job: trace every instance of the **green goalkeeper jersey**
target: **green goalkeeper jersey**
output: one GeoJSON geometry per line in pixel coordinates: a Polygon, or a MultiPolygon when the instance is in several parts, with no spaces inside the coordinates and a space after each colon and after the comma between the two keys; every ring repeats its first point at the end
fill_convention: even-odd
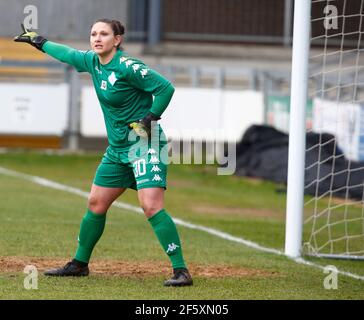
{"type": "Polygon", "coordinates": [[[116,149],[123,149],[130,146],[133,143],[128,142],[129,124],[142,118],[149,112],[150,112],[160,117],[168,105],[174,92],[174,88],[169,81],[155,71],[151,69],[141,61],[130,56],[123,51],[118,49],[112,60],[105,65],[101,64],[96,53],[92,51],[82,51],[49,41],[47,41],[42,48],[46,53],[58,60],[74,66],[80,72],[87,72],[91,74],[96,93],[103,112],[109,144],[116,149]]]}

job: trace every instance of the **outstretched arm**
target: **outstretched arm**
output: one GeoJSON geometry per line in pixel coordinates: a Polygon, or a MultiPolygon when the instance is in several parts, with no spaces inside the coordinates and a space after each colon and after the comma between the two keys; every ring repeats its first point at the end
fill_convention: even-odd
{"type": "Polygon", "coordinates": [[[93,55],[93,51],[80,51],[58,43],[52,42],[32,31],[28,31],[22,23],[23,33],[20,35],[14,38],[14,41],[19,42],[24,42],[29,44],[33,46],[39,50],[46,53],[56,59],[60,61],[68,64],[73,66],[80,72],[89,71],[87,62],[87,58],[89,58],[93,55]]]}

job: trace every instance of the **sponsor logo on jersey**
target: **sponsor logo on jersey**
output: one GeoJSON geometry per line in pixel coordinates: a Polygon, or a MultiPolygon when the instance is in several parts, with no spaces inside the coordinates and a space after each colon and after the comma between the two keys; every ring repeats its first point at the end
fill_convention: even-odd
{"type": "Polygon", "coordinates": [[[118,80],[117,79],[114,72],[112,72],[108,78],[108,80],[113,87],[114,83],[118,80]]]}
{"type": "Polygon", "coordinates": [[[104,80],[102,80],[100,88],[104,90],[107,90],[107,82],[104,80]]]}

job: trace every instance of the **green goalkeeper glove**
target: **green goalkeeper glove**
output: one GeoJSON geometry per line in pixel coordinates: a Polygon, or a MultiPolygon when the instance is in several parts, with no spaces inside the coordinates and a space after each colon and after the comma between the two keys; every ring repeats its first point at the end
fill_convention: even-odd
{"type": "Polygon", "coordinates": [[[142,137],[145,138],[150,138],[151,136],[152,122],[156,121],[160,119],[161,118],[157,116],[150,112],[142,119],[137,122],[133,122],[128,126],[133,129],[137,135],[142,137]]]}
{"type": "Polygon", "coordinates": [[[37,33],[33,31],[29,31],[25,28],[23,24],[21,24],[22,30],[23,28],[23,33],[18,36],[17,35],[14,39],[15,42],[23,42],[31,44],[33,46],[39,50],[43,52],[42,47],[47,40],[43,37],[38,35],[37,33]]]}

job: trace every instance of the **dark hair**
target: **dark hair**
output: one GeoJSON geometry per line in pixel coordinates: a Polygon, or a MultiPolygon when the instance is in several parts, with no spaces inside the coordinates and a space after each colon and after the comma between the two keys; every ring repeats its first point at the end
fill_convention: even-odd
{"type": "MultiPolygon", "coordinates": [[[[112,29],[115,36],[118,35],[124,35],[125,31],[125,29],[124,25],[120,22],[121,21],[104,18],[105,19],[100,19],[94,22],[92,26],[97,23],[100,22],[102,22],[110,25],[111,29],[112,29]]],[[[121,41],[117,47],[120,48],[121,43],[121,41]]]]}

